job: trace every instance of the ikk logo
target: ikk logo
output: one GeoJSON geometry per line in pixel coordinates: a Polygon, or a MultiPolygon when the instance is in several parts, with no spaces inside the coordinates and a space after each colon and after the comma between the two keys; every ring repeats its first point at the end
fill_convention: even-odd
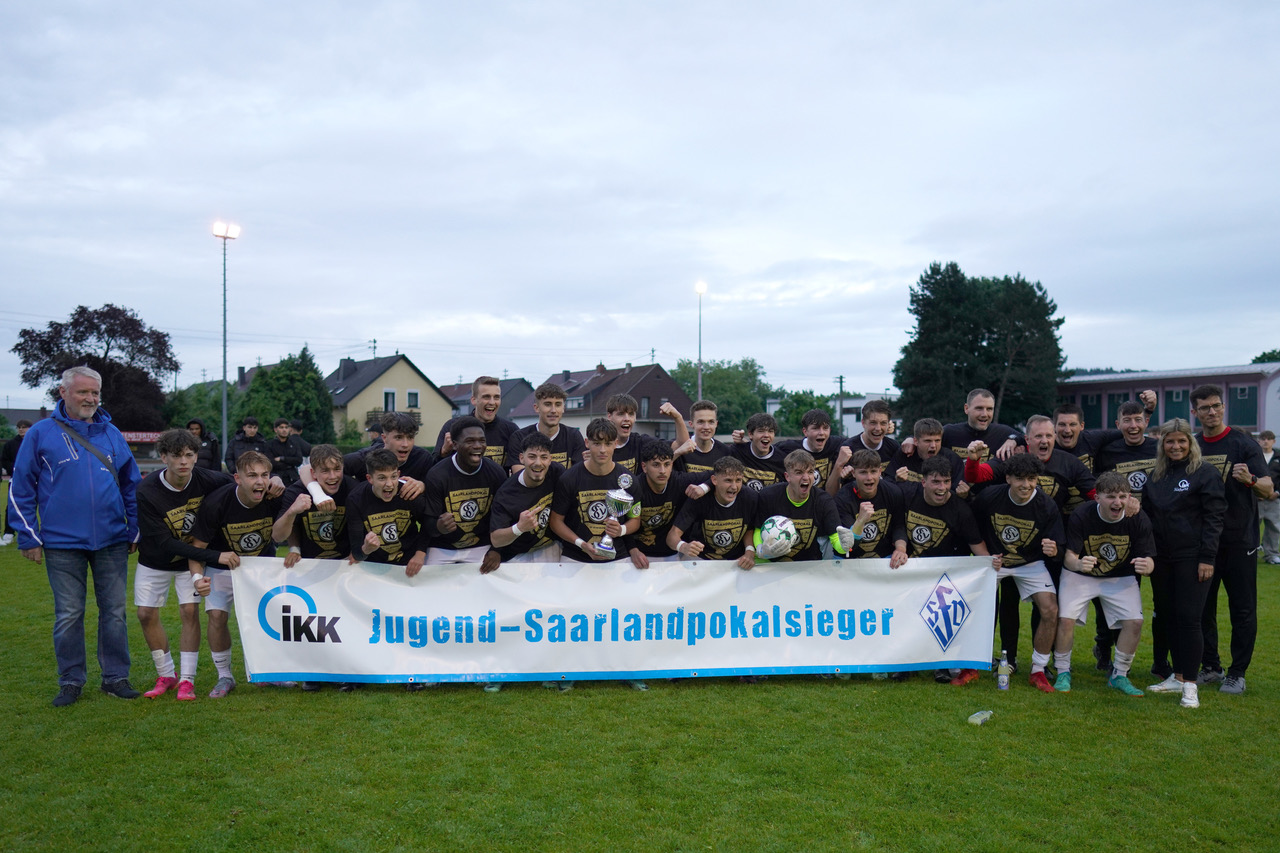
{"type": "Polygon", "coordinates": [[[969,616],[971,611],[960,592],[944,572],[931,591],[929,596],[920,611],[921,617],[945,653],[969,616]]]}
{"type": "Polygon", "coordinates": [[[296,586],[286,585],[268,591],[260,601],[258,609],[259,623],[265,634],[272,639],[280,642],[341,643],[341,639],[336,630],[336,625],[341,617],[318,616],[315,601],[306,590],[296,586]],[[292,613],[292,604],[282,604],[280,611],[279,630],[273,627],[267,617],[268,606],[276,597],[283,595],[294,596],[306,605],[308,615],[292,613]]]}

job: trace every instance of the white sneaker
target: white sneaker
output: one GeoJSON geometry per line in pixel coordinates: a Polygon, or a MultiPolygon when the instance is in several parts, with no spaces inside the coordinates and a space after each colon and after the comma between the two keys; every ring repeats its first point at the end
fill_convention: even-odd
{"type": "Polygon", "coordinates": [[[1201,706],[1198,697],[1198,688],[1195,682],[1184,682],[1182,686],[1182,693],[1180,703],[1181,707],[1190,708],[1197,708],[1201,706]]]}
{"type": "Polygon", "coordinates": [[[1183,682],[1179,681],[1176,676],[1172,674],[1160,682],[1146,687],[1147,692],[1158,693],[1172,693],[1183,692],[1183,682]]]}
{"type": "Polygon", "coordinates": [[[15,538],[13,534],[6,534],[0,537],[0,546],[7,546],[13,543],[14,539],[15,538]]]}

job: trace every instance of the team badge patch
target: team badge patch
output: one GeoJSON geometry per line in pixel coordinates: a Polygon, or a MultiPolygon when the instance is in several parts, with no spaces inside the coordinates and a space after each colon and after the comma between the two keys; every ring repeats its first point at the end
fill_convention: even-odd
{"type": "Polygon", "coordinates": [[[627,473],[624,473],[618,476],[618,484],[621,489],[628,489],[633,483],[633,479],[631,475],[627,473]]]}
{"type": "Polygon", "coordinates": [[[963,596],[950,580],[948,575],[944,573],[930,592],[919,613],[943,652],[949,648],[971,612],[963,596]]]}

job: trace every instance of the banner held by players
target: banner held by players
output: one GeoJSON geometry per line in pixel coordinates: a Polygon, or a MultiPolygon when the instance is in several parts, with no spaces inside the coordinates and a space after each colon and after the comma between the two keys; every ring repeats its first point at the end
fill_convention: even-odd
{"type": "Polygon", "coordinates": [[[884,560],[769,563],[744,572],[730,562],[655,563],[646,571],[623,565],[513,563],[485,576],[474,565],[433,566],[411,579],[396,565],[350,565],[338,560],[304,560],[289,570],[272,558],[246,558],[232,574],[246,667],[252,681],[304,680],[378,683],[420,681],[505,681],[897,671],[942,668],[990,669],[996,577],[987,557],[916,559],[896,571],[884,560]]]}

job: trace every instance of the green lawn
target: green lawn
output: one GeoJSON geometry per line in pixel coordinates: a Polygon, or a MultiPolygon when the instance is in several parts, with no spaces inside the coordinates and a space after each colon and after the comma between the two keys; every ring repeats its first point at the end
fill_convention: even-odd
{"type": "MultiPolygon", "coordinates": [[[[1276,757],[1279,567],[1260,567],[1261,631],[1244,697],[1204,690],[1199,711],[1181,710],[1175,696],[1129,699],[1107,689],[1088,652],[1093,626],[1078,633],[1075,688],[1070,695],[1044,696],[1015,675],[1013,690],[999,694],[990,675],[962,689],[936,685],[923,677],[904,683],[777,678],[753,686],[725,680],[652,683],[646,694],[607,682],[562,694],[526,684],[488,695],[472,684],[411,693],[390,687],[312,694],[246,684],[238,655],[239,689],[224,701],[203,699],[216,677],[206,650],[202,655],[197,702],[114,700],[96,691],[96,663],[84,699],[68,709],[51,708],[57,678],[51,644],[52,603],[43,571],[10,547],[0,550],[3,727],[0,731],[0,850],[153,850],[640,849],[653,850],[1275,850],[1280,847],[1276,757]],[[996,713],[985,727],[967,725],[967,715],[988,707],[996,713]]],[[[149,687],[155,675],[139,629],[131,622],[135,686],[149,687]]],[[[1134,680],[1145,687],[1151,652],[1144,642],[1134,680]]],[[[165,623],[176,638],[178,614],[171,600],[165,623]]]]}

